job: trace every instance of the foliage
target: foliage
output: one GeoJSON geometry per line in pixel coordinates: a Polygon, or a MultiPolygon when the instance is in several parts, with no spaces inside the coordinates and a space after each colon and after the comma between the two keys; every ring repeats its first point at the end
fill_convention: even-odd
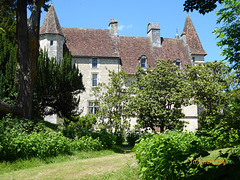
{"type": "MultiPolygon", "coordinates": [[[[117,144],[117,135],[111,132],[107,132],[106,129],[95,131],[85,128],[78,127],[73,123],[75,122],[71,122],[68,126],[65,126],[61,128],[61,131],[65,137],[72,139],[80,139],[83,137],[87,137],[95,139],[99,139],[99,140],[103,146],[103,148],[108,149],[112,148],[112,146],[117,144]]],[[[122,142],[121,139],[120,141],[122,142]]],[[[120,143],[119,141],[118,143],[120,143]]]]}
{"type": "MultiPolygon", "coordinates": [[[[198,130],[198,134],[210,149],[229,147],[233,147],[235,145],[240,144],[240,119],[239,112],[240,102],[238,98],[233,96],[229,99],[230,103],[222,109],[222,113],[219,115],[214,116],[210,116],[206,118],[206,124],[212,125],[210,126],[206,126],[199,131],[198,130]]],[[[231,97],[233,94],[232,92],[231,97]]]]}
{"type": "Polygon", "coordinates": [[[240,144],[240,137],[239,128],[235,128],[229,127],[226,122],[224,123],[219,124],[221,125],[216,125],[216,127],[212,129],[204,129],[200,131],[199,132],[198,134],[202,140],[203,143],[211,150],[229,147],[232,147],[236,145],[240,144]]]}
{"type": "Polygon", "coordinates": [[[135,95],[131,97],[129,105],[131,109],[134,114],[138,119],[138,123],[144,128],[150,128],[154,131],[154,127],[160,127],[162,133],[166,129],[172,129],[177,128],[181,129],[183,126],[183,122],[178,119],[185,117],[181,110],[181,105],[185,103],[185,100],[188,100],[188,85],[183,79],[183,74],[179,67],[172,64],[170,60],[167,61],[163,60],[159,60],[155,67],[152,69],[145,69],[139,68],[136,74],[136,81],[133,81],[133,85],[132,92],[135,95]]]}
{"type": "Polygon", "coordinates": [[[136,142],[140,139],[141,135],[140,132],[136,131],[129,131],[126,136],[126,137],[128,144],[128,145],[133,146],[134,146],[136,142]]]}
{"type": "Polygon", "coordinates": [[[193,97],[193,103],[200,105],[200,112],[199,114],[202,127],[208,127],[213,128],[216,122],[208,123],[205,121],[207,116],[212,116],[219,115],[224,107],[228,104],[232,86],[234,81],[232,75],[228,71],[228,67],[223,62],[207,62],[203,64],[197,64],[196,66],[185,68],[185,78],[189,83],[191,88],[190,93],[191,91],[191,97],[193,97]]]}
{"type": "Polygon", "coordinates": [[[93,127],[96,123],[97,122],[97,118],[96,115],[90,114],[88,114],[84,116],[79,116],[73,117],[75,124],[76,127],[89,129],[93,128],[93,127]]]}
{"type": "Polygon", "coordinates": [[[86,137],[84,136],[80,138],[75,138],[71,145],[71,147],[75,149],[76,150],[82,151],[86,151],[101,150],[103,147],[102,143],[100,142],[98,138],[94,139],[91,137],[86,137]]]}
{"type": "Polygon", "coordinates": [[[188,11],[187,12],[195,10],[199,11],[199,13],[204,15],[204,14],[212,11],[217,7],[217,3],[221,3],[223,1],[221,0],[200,0],[202,1],[196,0],[185,0],[185,1],[183,5],[184,7],[184,11],[188,11]]]}
{"type": "Polygon", "coordinates": [[[221,47],[222,49],[222,55],[226,57],[225,59],[233,66],[231,68],[237,72],[236,76],[239,80],[240,70],[240,39],[239,35],[240,29],[240,0],[224,0],[222,1],[223,7],[216,13],[218,17],[217,24],[221,25],[221,27],[217,28],[216,27],[215,34],[216,34],[219,41],[218,41],[217,45],[221,47]]]}
{"type": "Polygon", "coordinates": [[[67,119],[68,118],[64,118],[65,125],[62,129],[63,134],[67,137],[73,139],[76,137],[89,136],[91,136],[91,132],[90,129],[92,129],[94,124],[97,122],[97,119],[95,115],[87,114],[87,115],[79,117],[80,116],[72,117],[73,120],[72,121],[67,119]]]}
{"type": "Polygon", "coordinates": [[[58,155],[59,154],[67,154],[71,153],[76,150],[82,150],[86,151],[93,150],[99,150],[103,148],[102,142],[97,138],[88,137],[84,137],[72,139],[65,137],[60,131],[56,132],[47,127],[42,123],[37,120],[35,122],[24,119],[19,119],[8,115],[0,121],[0,160],[15,160],[19,158],[29,158],[34,157],[45,158],[58,155]]]}
{"type": "MultiPolygon", "coordinates": [[[[10,104],[14,104],[16,102],[17,96],[16,74],[16,45],[7,38],[5,34],[0,33],[0,99],[2,99],[8,103],[10,104]]],[[[1,113],[0,117],[5,114],[1,113]]]]}
{"type": "MultiPolygon", "coordinates": [[[[8,7],[7,8],[16,12],[16,37],[18,48],[17,47],[18,77],[18,98],[16,104],[12,105],[0,99],[0,109],[6,113],[13,113],[18,115],[29,119],[33,119],[33,96],[34,86],[37,68],[37,63],[39,52],[39,36],[40,20],[41,8],[44,7],[46,8],[46,4],[44,4],[50,0],[41,0],[37,1],[29,0],[9,0],[11,1],[1,0],[1,13],[2,11],[2,7],[8,7]],[[30,17],[27,14],[26,7],[29,7],[31,11],[30,17]]],[[[5,30],[1,27],[0,27],[1,31],[5,30]]],[[[3,17],[7,15],[4,13],[3,17]]]]}
{"type": "Polygon", "coordinates": [[[125,86],[128,80],[128,78],[126,74],[122,71],[116,73],[113,71],[109,71],[109,80],[108,84],[104,83],[99,83],[97,87],[92,88],[93,94],[96,98],[96,101],[100,102],[99,103],[99,108],[97,114],[97,115],[99,119],[99,123],[109,130],[116,133],[120,133],[125,129],[129,127],[129,123],[128,119],[130,115],[126,105],[128,104],[129,98],[129,94],[127,89],[125,86]]]}
{"type": "Polygon", "coordinates": [[[60,133],[50,132],[34,132],[30,134],[28,134],[24,132],[19,133],[18,131],[12,129],[11,133],[3,133],[3,140],[1,141],[2,147],[3,145],[1,152],[1,159],[6,160],[14,160],[20,158],[40,157],[43,158],[50,156],[55,156],[62,153],[70,153],[71,147],[70,141],[60,133]]]}
{"type": "Polygon", "coordinates": [[[92,136],[94,139],[99,138],[99,139],[101,142],[104,148],[109,149],[114,145],[116,145],[116,138],[117,138],[115,134],[111,133],[109,133],[105,130],[101,130],[101,131],[94,132],[93,131],[92,136]]]}
{"type": "Polygon", "coordinates": [[[202,146],[200,139],[191,132],[187,132],[183,133],[175,131],[167,131],[167,132],[146,137],[141,139],[139,143],[135,145],[134,149],[139,165],[140,176],[146,179],[157,179],[155,178],[164,179],[175,179],[186,178],[197,170],[195,165],[194,167],[189,163],[191,159],[195,159],[201,156],[203,157],[209,155],[202,146]],[[194,157],[189,157],[194,154],[194,157]]]}
{"type": "Polygon", "coordinates": [[[79,112],[77,112],[79,99],[78,94],[84,90],[84,87],[82,81],[82,76],[79,71],[74,65],[72,68],[72,61],[71,54],[66,54],[63,60],[59,61],[59,62],[54,59],[49,60],[47,53],[41,50],[38,62],[38,72],[35,87],[35,111],[40,113],[40,115],[46,115],[57,114],[61,117],[65,117],[69,119],[75,115],[79,115],[79,112]]]}
{"type": "Polygon", "coordinates": [[[1,7],[0,10],[0,33],[3,33],[9,41],[10,40],[14,45],[16,38],[16,26],[15,13],[12,6],[14,0],[8,0],[8,4],[5,4],[2,1],[7,1],[5,0],[3,0],[0,2],[1,7]]]}

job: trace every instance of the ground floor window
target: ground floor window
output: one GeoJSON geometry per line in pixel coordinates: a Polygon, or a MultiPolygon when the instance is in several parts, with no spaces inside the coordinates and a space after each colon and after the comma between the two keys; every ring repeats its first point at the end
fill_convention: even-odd
{"type": "Polygon", "coordinates": [[[88,113],[91,114],[97,114],[98,110],[99,107],[98,102],[94,101],[89,101],[88,104],[88,113]]]}

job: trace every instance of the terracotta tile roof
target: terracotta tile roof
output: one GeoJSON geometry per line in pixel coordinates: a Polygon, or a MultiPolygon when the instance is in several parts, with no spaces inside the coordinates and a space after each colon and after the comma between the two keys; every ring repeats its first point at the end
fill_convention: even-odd
{"type": "Polygon", "coordinates": [[[174,60],[179,59],[181,60],[182,66],[184,69],[186,64],[191,65],[191,61],[188,49],[188,46],[184,44],[183,40],[181,39],[166,38],[162,38],[162,47],[154,47],[155,58],[158,59],[166,59],[164,60],[170,59],[174,60]]]}
{"type": "Polygon", "coordinates": [[[186,19],[183,31],[184,32],[186,33],[186,38],[188,46],[189,45],[191,52],[191,54],[200,55],[207,55],[207,54],[203,48],[199,38],[193,24],[191,19],[189,15],[190,14],[188,14],[186,19]]]}
{"type": "Polygon", "coordinates": [[[122,67],[126,74],[134,74],[137,70],[138,65],[139,67],[139,57],[143,55],[147,56],[147,62],[149,66],[149,67],[153,67],[156,61],[154,57],[153,49],[152,47],[150,38],[144,37],[134,37],[120,36],[119,39],[120,39],[119,43],[120,55],[122,63],[122,67]]]}
{"type": "Polygon", "coordinates": [[[47,13],[45,17],[41,28],[40,29],[40,34],[58,34],[63,35],[63,34],[57,15],[55,9],[53,5],[52,4],[49,8],[47,13]]]}
{"type": "Polygon", "coordinates": [[[71,52],[73,56],[84,57],[119,57],[119,53],[117,47],[117,43],[114,39],[116,38],[111,38],[108,29],[93,29],[71,28],[62,28],[63,31],[65,36],[65,41],[66,47],[71,52]]]}

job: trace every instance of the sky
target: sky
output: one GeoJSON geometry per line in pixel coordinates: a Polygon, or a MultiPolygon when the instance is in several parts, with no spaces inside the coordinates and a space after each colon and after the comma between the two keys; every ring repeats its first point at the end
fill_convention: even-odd
{"type": "MultiPolygon", "coordinates": [[[[184,7],[183,6],[184,0],[114,0],[51,0],[54,6],[61,25],[62,27],[79,28],[107,29],[111,18],[118,20],[118,34],[121,36],[136,36],[147,37],[147,25],[151,22],[156,22],[160,24],[161,30],[161,37],[174,38],[177,32],[181,35],[187,15],[187,12],[183,11],[184,7]]],[[[215,11],[204,15],[199,14],[199,13],[195,11],[189,13],[204,49],[208,54],[205,58],[206,63],[207,62],[219,61],[224,59],[221,55],[221,49],[216,45],[217,41],[216,36],[212,33],[217,26],[216,23],[217,18],[215,15],[215,11]]],[[[46,13],[46,12],[43,12],[41,16],[41,26],[46,13]]],[[[219,9],[219,5],[217,9],[219,9]]]]}

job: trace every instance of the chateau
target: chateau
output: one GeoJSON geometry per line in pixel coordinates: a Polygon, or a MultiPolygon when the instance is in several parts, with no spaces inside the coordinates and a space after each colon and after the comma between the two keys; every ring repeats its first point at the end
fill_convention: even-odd
{"type": "MultiPolygon", "coordinates": [[[[56,57],[58,60],[63,58],[63,53],[70,51],[76,66],[78,66],[83,76],[83,82],[86,90],[80,95],[81,97],[79,105],[79,109],[82,110],[82,115],[86,115],[88,113],[95,113],[99,105],[94,102],[95,98],[90,96],[90,91],[92,87],[97,86],[99,82],[107,83],[109,78],[107,69],[117,72],[122,70],[126,73],[130,75],[134,74],[140,65],[142,68],[153,67],[157,60],[158,59],[172,59],[181,68],[185,68],[186,64],[191,65],[204,62],[204,58],[207,53],[205,52],[189,15],[187,15],[183,31],[180,38],[178,34],[173,38],[169,38],[161,37],[160,27],[159,23],[149,23],[147,26],[147,32],[146,37],[124,36],[118,36],[118,24],[117,20],[111,19],[109,24],[108,29],[96,29],[74,28],[65,28],[61,27],[55,10],[53,5],[50,5],[40,30],[40,48],[48,50],[49,57],[56,57]]],[[[197,105],[190,105],[192,106],[183,107],[182,110],[185,116],[184,120],[189,122],[186,128],[188,130],[194,130],[198,127],[198,123],[197,119],[198,111],[197,105]]],[[[54,120],[56,116],[53,116],[48,118],[54,120]]]]}

